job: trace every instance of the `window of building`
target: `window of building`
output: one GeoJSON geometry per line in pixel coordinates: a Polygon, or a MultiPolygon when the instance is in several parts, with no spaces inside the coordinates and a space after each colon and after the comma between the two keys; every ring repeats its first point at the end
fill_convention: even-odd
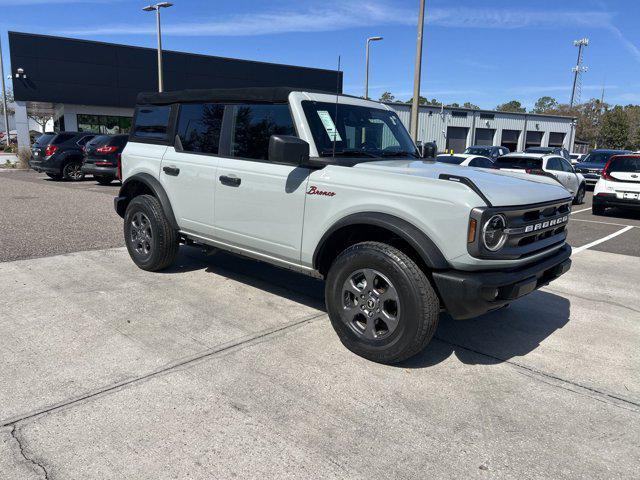
{"type": "Polygon", "coordinates": [[[452,111],[451,113],[452,117],[459,117],[466,118],[467,116],[467,112],[465,111],[452,111]]]}
{"type": "Polygon", "coordinates": [[[537,147],[541,146],[543,134],[543,132],[537,131],[526,131],[526,140],[525,149],[532,147],[537,147]]]}
{"type": "Polygon", "coordinates": [[[83,132],[90,132],[98,134],[120,134],[129,133],[131,127],[132,119],[129,117],[116,116],[96,115],[78,114],[77,117],[78,131],[83,132]]]}
{"type": "Polygon", "coordinates": [[[288,105],[275,104],[271,105],[244,105],[229,106],[233,109],[232,122],[231,156],[245,158],[263,160],[268,159],[269,138],[273,135],[295,135],[295,129],[288,105]]]}
{"type": "Polygon", "coordinates": [[[561,147],[563,146],[565,134],[560,132],[550,132],[549,137],[549,146],[552,147],[561,147]]]}
{"type": "Polygon", "coordinates": [[[510,151],[514,151],[518,150],[518,146],[520,134],[520,130],[511,130],[503,129],[501,137],[501,146],[506,148],[510,150],[510,151]]]}
{"type": "Polygon", "coordinates": [[[171,111],[171,106],[166,105],[160,106],[153,105],[149,106],[145,106],[136,107],[136,116],[135,125],[133,133],[134,137],[156,140],[167,140],[169,119],[171,111]]]}
{"type": "Polygon", "coordinates": [[[185,104],[180,107],[178,126],[178,133],[184,151],[214,154],[218,154],[219,148],[221,130],[224,111],[224,105],[216,104],[185,104]]]}
{"type": "Polygon", "coordinates": [[[481,113],[480,116],[481,120],[482,119],[492,120],[495,119],[495,115],[494,114],[486,113],[481,113]]]}

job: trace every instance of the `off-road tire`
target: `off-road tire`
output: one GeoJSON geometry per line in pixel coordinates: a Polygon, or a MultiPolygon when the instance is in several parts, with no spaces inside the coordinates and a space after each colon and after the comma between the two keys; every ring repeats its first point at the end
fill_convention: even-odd
{"type": "Polygon", "coordinates": [[[575,196],[572,203],[575,205],[579,205],[584,203],[584,198],[586,194],[586,187],[583,183],[579,188],[578,191],[575,196]]]}
{"type": "Polygon", "coordinates": [[[604,207],[600,205],[595,205],[595,203],[592,207],[592,214],[597,216],[601,216],[605,215],[605,207],[604,207]]]}
{"type": "Polygon", "coordinates": [[[76,169],[80,170],[81,166],[81,162],[77,161],[69,161],[63,168],[62,172],[62,176],[64,180],[71,181],[79,181],[84,180],[85,174],[80,171],[76,173],[76,169]]]}
{"type": "Polygon", "coordinates": [[[94,176],[94,180],[95,180],[101,185],[109,185],[112,183],[113,179],[109,177],[106,177],[94,176]]]}
{"type": "Polygon", "coordinates": [[[140,268],[147,271],[159,271],[167,268],[174,262],[178,252],[179,240],[177,232],[171,225],[166,217],[159,201],[151,195],[141,195],[134,198],[129,204],[126,210],[124,220],[124,233],[126,246],[133,261],[140,268]],[[150,248],[148,253],[140,252],[137,248],[138,244],[133,239],[132,232],[135,228],[134,221],[135,216],[146,217],[151,233],[149,242],[150,248]]]}
{"type": "Polygon", "coordinates": [[[61,180],[62,178],[62,174],[52,173],[50,173],[46,172],[46,175],[50,178],[54,180],[61,180]]]}
{"type": "Polygon", "coordinates": [[[439,300],[426,275],[412,259],[401,251],[387,244],[378,242],[364,242],[353,245],[340,253],[331,266],[326,278],[325,291],[326,308],[332,324],[342,343],[351,351],[365,358],[376,362],[390,364],[397,363],[413,356],[423,350],[433,337],[438,324],[440,308],[439,300]],[[347,321],[343,319],[345,298],[344,285],[352,274],[362,269],[374,269],[388,278],[397,292],[399,300],[399,312],[397,326],[389,336],[380,340],[369,340],[357,334],[347,321]]]}

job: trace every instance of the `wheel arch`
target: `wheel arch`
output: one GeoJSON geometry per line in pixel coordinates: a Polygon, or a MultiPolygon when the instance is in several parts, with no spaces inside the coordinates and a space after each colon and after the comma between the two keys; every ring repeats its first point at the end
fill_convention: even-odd
{"type": "Polygon", "coordinates": [[[116,210],[119,216],[124,217],[127,207],[132,199],[140,195],[148,194],[153,196],[158,199],[170,225],[175,229],[179,229],[169,198],[165,190],[157,179],[147,173],[138,173],[126,179],[120,189],[116,204],[116,210]]]}
{"type": "Polygon", "coordinates": [[[415,253],[415,259],[424,267],[431,270],[444,270],[450,267],[443,254],[431,239],[419,228],[407,221],[393,215],[375,212],[364,212],[350,215],[336,222],[325,232],[317,246],[313,256],[313,265],[322,275],[326,274],[334,258],[347,247],[356,243],[373,240],[386,241],[399,247],[408,254],[415,253]]]}

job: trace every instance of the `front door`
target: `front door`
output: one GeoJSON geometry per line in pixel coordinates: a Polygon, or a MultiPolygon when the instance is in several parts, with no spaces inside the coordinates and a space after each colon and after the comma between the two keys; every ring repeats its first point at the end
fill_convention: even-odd
{"type": "Polygon", "coordinates": [[[215,208],[216,239],[243,249],[288,261],[298,263],[300,258],[304,206],[309,169],[294,166],[273,164],[268,162],[268,146],[271,135],[296,135],[288,105],[258,105],[228,105],[225,126],[229,123],[229,138],[228,155],[221,157],[216,176],[217,186],[215,208]]]}

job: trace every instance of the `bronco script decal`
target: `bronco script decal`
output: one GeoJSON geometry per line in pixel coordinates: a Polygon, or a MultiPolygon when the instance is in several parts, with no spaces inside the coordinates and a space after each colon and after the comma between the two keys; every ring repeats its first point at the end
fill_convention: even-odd
{"type": "Polygon", "coordinates": [[[310,186],[308,191],[307,192],[308,195],[318,195],[332,197],[336,195],[336,193],[335,192],[319,190],[316,186],[310,186]]]}

